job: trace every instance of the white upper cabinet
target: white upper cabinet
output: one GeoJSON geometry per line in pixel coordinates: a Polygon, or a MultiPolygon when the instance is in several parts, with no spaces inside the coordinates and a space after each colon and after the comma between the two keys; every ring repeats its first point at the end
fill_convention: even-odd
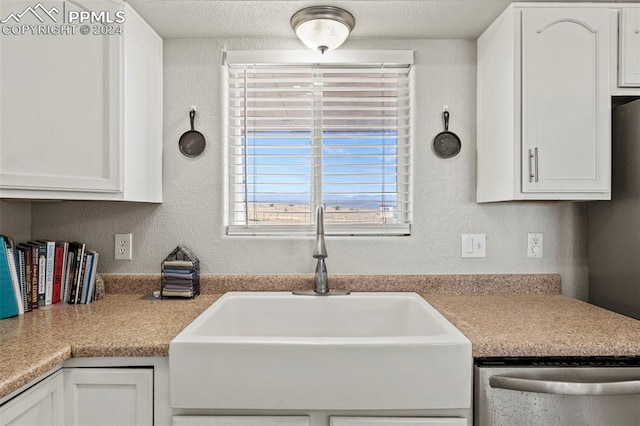
{"type": "Polygon", "coordinates": [[[610,198],[610,151],[609,45],[610,23],[608,8],[575,7],[511,7],[481,36],[478,42],[478,165],[477,202],[515,200],[586,200],[610,198]]]}
{"type": "MultiPolygon", "coordinates": [[[[73,28],[72,34],[48,35],[27,33],[0,37],[0,198],[120,200],[162,202],[162,39],[125,3],[109,0],[91,0],[81,7],[67,1],[62,9],[59,2],[42,1],[43,9],[49,11],[50,16],[43,16],[47,28],[73,28]],[[72,13],[83,11],[107,13],[112,23],[85,21],[84,25],[72,19],[72,13]]],[[[4,18],[12,13],[19,14],[32,3],[3,0],[0,5],[0,15],[4,18]]],[[[36,19],[34,15],[23,14],[20,25],[36,19]]]]}
{"type": "Polygon", "coordinates": [[[608,86],[609,13],[604,9],[545,9],[524,9],[522,16],[522,162],[522,192],[608,192],[610,187],[610,105],[608,86]]]}
{"type": "Polygon", "coordinates": [[[618,75],[618,85],[621,87],[640,87],[640,8],[625,8],[620,11],[619,32],[619,52],[618,75]]]}

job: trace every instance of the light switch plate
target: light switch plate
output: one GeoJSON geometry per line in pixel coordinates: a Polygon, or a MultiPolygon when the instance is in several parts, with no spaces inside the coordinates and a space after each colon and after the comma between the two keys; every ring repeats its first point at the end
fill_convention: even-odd
{"type": "Polygon", "coordinates": [[[461,239],[461,257],[465,258],[469,257],[474,258],[481,258],[486,257],[486,234],[462,234],[461,239]]]}

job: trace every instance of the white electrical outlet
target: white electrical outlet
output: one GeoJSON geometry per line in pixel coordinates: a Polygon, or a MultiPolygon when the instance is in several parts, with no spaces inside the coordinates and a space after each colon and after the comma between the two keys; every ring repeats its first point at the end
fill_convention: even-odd
{"type": "Polygon", "coordinates": [[[131,233],[127,234],[115,234],[114,255],[114,260],[132,260],[132,234],[131,233]]]}
{"type": "Polygon", "coordinates": [[[527,253],[527,257],[532,258],[539,258],[543,257],[543,233],[528,233],[527,253]]]}

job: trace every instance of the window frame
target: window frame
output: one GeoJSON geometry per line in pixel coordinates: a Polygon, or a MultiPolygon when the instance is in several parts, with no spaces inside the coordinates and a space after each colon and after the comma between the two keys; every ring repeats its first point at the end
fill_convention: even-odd
{"type": "MultiPolygon", "coordinates": [[[[237,183],[231,173],[233,165],[231,124],[229,84],[229,66],[247,64],[268,66],[325,65],[371,68],[407,68],[408,86],[408,134],[401,139],[407,143],[400,144],[400,138],[396,137],[397,158],[407,158],[407,164],[397,164],[406,169],[395,176],[406,176],[406,181],[396,185],[406,187],[406,195],[400,195],[400,189],[396,193],[399,198],[395,204],[405,203],[406,207],[403,212],[403,222],[398,224],[329,223],[325,224],[326,235],[361,236],[406,236],[411,234],[412,210],[412,170],[413,108],[414,104],[412,75],[411,68],[413,64],[413,50],[373,51],[354,51],[340,50],[321,55],[316,52],[306,51],[238,51],[224,52],[223,57],[224,127],[223,125],[225,164],[224,225],[227,236],[302,236],[314,233],[315,224],[281,224],[252,226],[245,224],[234,224],[232,220],[232,205],[236,202],[233,198],[238,193],[233,189],[237,183]]],[[[322,183],[312,178],[311,189],[314,200],[312,204],[317,204],[322,192],[322,183]]],[[[312,137],[312,150],[322,152],[323,144],[316,141],[323,138],[312,137]]],[[[312,169],[318,166],[313,159],[312,169]]],[[[323,174],[312,172],[312,177],[323,174]]],[[[247,182],[241,182],[245,187],[247,182]]]]}

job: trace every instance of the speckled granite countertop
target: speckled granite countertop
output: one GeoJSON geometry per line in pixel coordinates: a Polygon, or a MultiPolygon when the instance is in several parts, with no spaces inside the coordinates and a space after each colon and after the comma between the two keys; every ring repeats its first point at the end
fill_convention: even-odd
{"type": "Polygon", "coordinates": [[[187,325],[216,300],[221,295],[205,294],[191,300],[167,300],[157,301],[145,300],[142,295],[126,294],[107,294],[104,299],[87,305],[67,305],[59,304],[0,321],[0,398],[8,394],[72,357],[127,356],[167,356],[170,341],[187,325]]]}
{"type": "MultiPolygon", "coordinates": [[[[333,277],[332,286],[349,288],[355,291],[415,291],[421,294],[472,341],[474,357],[509,356],[575,356],[640,355],[640,322],[559,294],[560,288],[559,276],[552,274],[516,275],[370,276],[365,280],[347,276],[333,277]]],[[[311,278],[307,276],[241,276],[204,276],[201,281],[203,294],[192,300],[145,300],[142,294],[157,289],[157,276],[105,276],[107,295],[104,299],[89,305],[56,305],[20,316],[0,321],[0,399],[71,357],[128,356],[167,356],[170,342],[181,330],[225,292],[235,290],[279,291],[310,286],[311,278]]]]}
{"type": "Polygon", "coordinates": [[[472,342],[473,357],[530,356],[640,356],[640,321],[621,315],[575,299],[557,294],[515,295],[422,295],[472,342]]]}

